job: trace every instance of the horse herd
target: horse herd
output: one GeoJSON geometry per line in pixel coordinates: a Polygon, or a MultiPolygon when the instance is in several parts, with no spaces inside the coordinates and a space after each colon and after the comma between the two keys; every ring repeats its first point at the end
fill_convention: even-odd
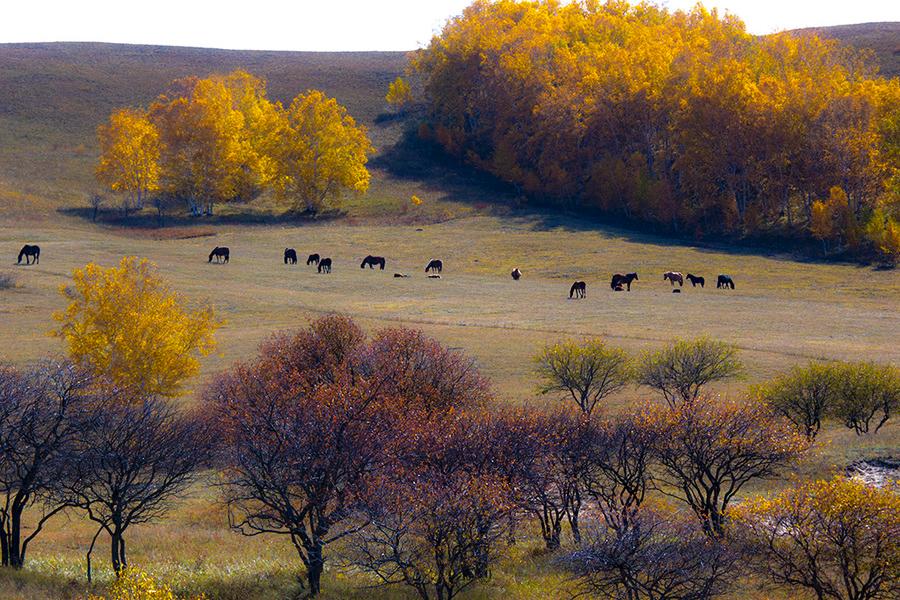
{"type": "MultiPolygon", "coordinates": [[[[685,278],[691,283],[692,287],[705,287],[705,277],[690,274],[684,275],[680,272],[670,271],[663,274],[663,281],[670,281],[674,293],[681,293],[685,278]],[[679,288],[674,287],[677,282],[679,288]]],[[[639,280],[637,272],[625,274],[614,274],[611,279],[610,286],[613,291],[630,291],[632,282],[639,280]]],[[[586,297],[586,281],[575,281],[571,287],[569,293],[569,299],[581,299],[586,297]]],[[[732,276],[720,274],[717,279],[717,289],[736,289],[732,276]]],[[[516,269],[512,274],[514,279],[521,277],[521,273],[516,269]]]]}
{"type": "MultiPolygon", "coordinates": [[[[312,265],[316,267],[318,273],[328,274],[332,271],[332,258],[324,257],[317,253],[309,254],[306,262],[307,266],[312,265]]],[[[385,257],[380,256],[368,255],[361,261],[360,268],[365,268],[385,270],[387,262],[385,257]]],[[[209,253],[208,263],[216,262],[222,264],[228,263],[230,259],[230,249],[226,247],[216,247],[209,253]]],[[[283,254],[283,261],[285,265],[298,265],[298,255],[295,248],[285,248],[283,254]]],[[[432,259],[425,268],[426,273],[441,273],[443,269],[443,261],[436,259],[432,259]]],[[[403,274],[395,274],[395,277],[403,277],[403,274]]]]}
{"type": "MultiPolygon", "coordinates": [[[[686,278],[693,287],[705,287],[705,277],[690,274],[684,275],[680,272],[669,271],[663,274],[663,281],[670,281],[674,293],[680,293],[686,278]],[[679,288],[674,287],[677,282],[679,288]]],[[[639,280],[637,272],[623,274],[617,273],[612,276],[610,286],[613,291],[631,291],[632,282],[639,280]]],[[[319,273],[330,274],[332,267],[332,259],[316,253],[309,255],[306,262],[307,266],[314,265],[319,273]]],[[[21,264],[24,256],[27,265],[38,264],[40,257],[40,246],[25,244],[18,255],[17,264],[21,264]]],[[[227,264],[230,259],[230,248],[217,246],[209,254],[208,263],[227,264]]],[[[384,270],[387,263],[385,257],[368,255],[361,262],[360,269],[367,268],[384,270]]],[[[586,297],[586,281],[575,281],[570,289],[569,299],[581,299],[586,297]]],[[[438,278],[443,270],[443,261],[433,258],[425,267],[425,273],[432,273],[429,277],[438,278]]],[[[717,279],[717,289],[735,289],[735,284],[731,276],[720,274],[717,279]]],[[[295,265],[299,262],[295,248],[285,248],[283,255],[284,265],[295,265]]],[[[522,276],[520,269],[516,268],[509,274],[517,282],[522,276]]],[[[394,277],[408,277],[400,273],[395,273],[394,277]]]]}

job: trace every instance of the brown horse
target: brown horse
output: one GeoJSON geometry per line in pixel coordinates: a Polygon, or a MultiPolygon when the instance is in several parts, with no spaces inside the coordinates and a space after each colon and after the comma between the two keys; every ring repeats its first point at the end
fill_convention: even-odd
{"type": "Polygon", "coordinates": [[[17,264],[21,264],[22,257],[24,257],[26,261],[26,265],[35,264],[39,264],[40,252],[39,246],[25,244],[18,255],[17,264]]]}
{"type": "Polygon", "coordinates": [[[298,261],[297,256],[296,250],[292,248],[285,248],[284,253],[284,264],[296,265],[298,261]]]}
{"type": "Polygon", "coordinates": [[[332,265],[332,258],[322,258],[317,265],[317,269],[318,273],[330,273],[332,265]]]}
{"type": "Polygon", "coordinates": [[[614,274],[612,277],[610,286],[614,291],[617,286],[623,285],[627,287],[627,291],[630,291],[631,283],[638,280],[638,275],[635,271],[634,273],[622,274],[614,274]]]}
{"type": "Polygon", "coordinates": [[[686,277],[689,280],[693,287],[700,285],[701,288],[705,287],[705,281],[704,277],[700,276],[695,276],[691,274],[687,274],[686,277]]]}
{"type": "Polygon", "coordinates": [[[318,266],[318,265],[320,261],[320,255],[316,253],[308,256],[307,262],[306,263],[308,267],[311,264],[318,266]]]}
{"type": "Polygon", "coordinates": [[[676,282],[680,285],[678,286],[683,286],[684,280],[682,273],[678,272],[666,272],[663,277],[664,281],[668,279],[673,287],[676,282]]]}
{"type": "Polygon", "coordinates": [[[511,272],[511,276],[514,280],[518,281],[521,278],[522,274],[520,270],[518,268],[514,268],[515,269],[511,272]]]}
{"type": "Polygon", "coordinates": [[[230,258],[230,252],[229,248],[225,247],[215,247],[212,251],[209,256],[208,262],[212,262],[214,257],[217,263],[221,262],[224,263],[228,263],[230,258]]]}
{"type": "Polygon", "coordinates": [[[569,296],[570,299],[575,298],[586,298],[586,283],[583,281],[575,281],[570,289],[569,296]]]}
{"type": "Polygon", "coordinates": [[[717,289],[727,289],[729,288],[733,290],[735,289],[735,285],[733,280],[730,276],[719,274],[717,281],[717,289]]]}
{"type": "Polygon", "coordinates": [[[426,274],[430,269],[430,271],[440,273],[442,272],[443,265],[441,260],[437,259],[432,259],[425,268],[426,274]]]}
{"type": "Polygon", "coordinates": [[[377,265],[381,270],[385,270],[386,261],[384,257],[380,257],[376,256],[368,255],[363,260],[360,266],[361,270],[368,266],[370,269],[374,269],[377,265]]]}

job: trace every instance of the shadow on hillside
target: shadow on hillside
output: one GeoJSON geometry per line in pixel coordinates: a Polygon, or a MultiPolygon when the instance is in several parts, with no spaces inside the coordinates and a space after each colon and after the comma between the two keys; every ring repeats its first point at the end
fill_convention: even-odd
{"type": "MultiPolygon", "coordinates": [[[[383,171],[388,177],[398,180],[418,182],[431,191],[435,192],[441,200],[469,203],[489,203],[496,207],[516,207],[523,199],[514,186],[500,181],[496,178],[453,159],[446,154],[437,144],[420,139],[408,125],[397,143],[384,149],[369,162],[370,167],[383,171]]],[[[375,120],[378,126],[396,126],[397,117],[390,116],[375,120]]]]}
{"type": "Polygon", "coordinates": [[[343,217],[347,214],[341,210],[330,210],[317,213],[264,210],[242,210],[207,216],[193,216],[186,212],[174,212],[165,214],[161,222],[156,213],[148,210],[126,216],[115,210],[102,211],[95,222],[93,209],[89,207],[60,207],[57,212],[64,215],[74,217],[103,226],[139,230],[164,230],[172,228],[193,228],[219,225],[264,226],[276,224],[295,225],[332,221],[343,217]]]}
{"type": "MultiPolygon", "coordinates": [[[[723,241],[699,240],[667,230],[655,229],[645,223],[639,223],[614,216],[568,211],[533,198],[526,199],[516,187],[450,157],[435,143],[422,140],[407,123],[404,133],[396,144],[384,150],[369,163],[394,179],[419,182],[436,193],[444,200],[473,204],[487,204],[510,223],[537,231],[592,232],[625,242],[657,246],[690,248],[705,253],[725,254],[735,256],[761,256],[775,260],[786,260],[811,264],[831,264],[840,263],[861,268],[878,268],[860,262],[849,256],[817,257],[818,245],[785,233],[723,241]]],[[[384,118],[383,123],[395,125],[396,118],[384,118]]]]}

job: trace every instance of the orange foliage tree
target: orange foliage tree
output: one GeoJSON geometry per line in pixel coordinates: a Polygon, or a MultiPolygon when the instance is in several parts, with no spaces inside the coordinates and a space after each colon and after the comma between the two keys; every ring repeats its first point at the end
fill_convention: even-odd
{"type": "Polygon", "coordinates": [[[783,33],[762,37],[750,36],[739,19],[702,8],[672,12],[649,3],[476,0],[414,57],[414,71],[422,78],[420,99],[426,111],[427,133],[449,152],[517,186],[526,194],[691,232],[752,232],[781,225],[809,227],[812,199],[826,196],[837,185],[846,193],[853,218],[862,220],[897,172],[897,117],[900,94],[898,81],[879,78],[865,56],[810,34],[783,33]]]}
{"type": "Polygon", "coordinates": [[[345,189],[361,193],[368,189],[369,175],[365,165],[372,150],[365,128],[358,126],[342,105],[314,90],[296,97],[288,109],[268,99],[265,80],[240,69],[226,75],[214,75],[206,78],[188,77],[173,81],[146,111],[126,109],[113,113],[108,124],[97,129],[102,153],[95,173],[100,182],[114,190],[126,192],[137,209],[149,193],[158,192],[157,206],[162,213],[163,199],[173,198],[186,201],[192,214],[212,214],[215,203],[252,200],[268,189],[308,208],[319,210],[326,199],[337,199],[345,189]]]}

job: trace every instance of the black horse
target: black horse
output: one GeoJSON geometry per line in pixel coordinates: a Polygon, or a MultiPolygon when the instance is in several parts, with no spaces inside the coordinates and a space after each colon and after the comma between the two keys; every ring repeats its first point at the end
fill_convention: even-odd
{"type": "Polygon", "coordinates": [[[520,270],[518,268],[514,268],[515,269],[511,272],[511,276],[514,280],[518,281],[521,278],[522,274],[520,270]]]}
{"type": "Polygon", "coordinates": [[[575,298],[586,298],[586,283],[583,281],[575,281],[570,289],[569,296],[570,299],[575,298]]]}
{"type": "Polygon", "coordinates": [[[723,275],[719,274],[717,281],[717,289],[727,289],[729,288],[733,290],[735,289],[735,285],[732,278],[727,275],[723,275]]]}
{"type": "Polygon", "coordinates": [[[215,257],[217,263],[221,262],[228,263],[230,256],[230,252],[229,248],[225,247],[215,247],[209,255],[208,262],[212,262],[215,257]]]}
{"type": "Polygon", "coordinates": [[[440,273],[442,272],[443,264],[441,260],[437,259],[432,259],[425,268],[426,274],[430,269],[430,271],[440,273]]]}
{"type": "Polygon", "coordinates": [[[17,264],[21,264],[22,258],[25,257],[26,265],[35,264],[39,264],[40,252],[39,246],[25,244],[18,255],[17,264]]]}
{"type": "Polygon", "coordinates": [[[380,267],[381,271],[385,269],[386,261],[384,257],[380,257],[368,255],[363,260],[360,266],[361,270],[367,266],[371,269],[374,269],[376,265],[380,267]]]}
{"type": "Polygon", "coordinates": [[[332,258],[322,258],[318,263],[317,267],[318,273],[330,273],[332,265],[332,258]]]}
{"type": "Polygon", "coordinates": [[[705,281],[704,277],[700,276],[696,276],[691,274],[687,274],[686,277],[692,285],[692,287],[696,287],[698,284],[701,288],[705,287],[705,281]]]}
{"type": "Polygon", "coordinates": [[[625,286],[629,292],[633,281],[639,280],[638,275],[635,271],[634,273],[622,274],[614,274],[612,277],[610,286],[614,291],[617,286],[625,286]]]}
{"type": "Polygon", "coordinates": [[[298,261],[296,250],[292,248],[285,248],[284,253],[284,264],[296,265],[298,261]]]}
{"type": "Polygon", "coordinates": [[[318,266],[318,265],[320,261],[320,255],[316,253],[317,254],[312,254],[308,256],[308,258],[306,262],[307,266],[311,264],[318,266]]]}

